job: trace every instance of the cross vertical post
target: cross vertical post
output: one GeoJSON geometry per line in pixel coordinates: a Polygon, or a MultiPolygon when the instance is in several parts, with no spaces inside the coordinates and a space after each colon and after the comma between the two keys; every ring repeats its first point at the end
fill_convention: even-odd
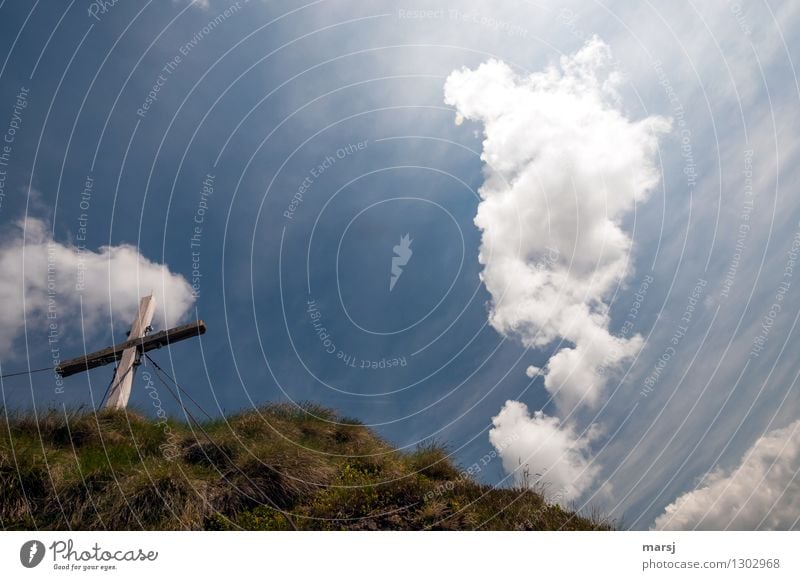
{"type": "MultiPolygon", "coordinates": [[[[109,390],[109,395],[104,407],[108,409],[122,409],[126,407],[130,396],[135,368],[139,361],[140,351],[134,346],[124,350],[117,367],[113,381],[109,390]]],[[[151,295],[141,298],[137,315],[132,324],[128,339],[135,340],[143,338],[151,324],[154,315],[156,304],[155,298],[151,295]]]]}

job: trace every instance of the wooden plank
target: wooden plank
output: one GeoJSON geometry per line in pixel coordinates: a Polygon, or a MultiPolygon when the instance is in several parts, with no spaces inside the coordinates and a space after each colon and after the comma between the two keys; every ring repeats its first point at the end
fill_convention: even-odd
{"type": "Polygon", "coordinates": [[[162,331],[152,335],[133,340],[129,340],[107,348],[62,362],[55,370],[62,377],[66,377],[115,362],[120,359],[125,350],[134,347],[141,352],[147,352],[183,340],[204,334],[207,328],[203,320],[197,320],[185,325],[162,331]]]}
{"type": "MultiPolygon", "coordinates": [[[[135,370],[134,365],[138,363],[139,354],[135,346],[123,351],[105,404],[105,408],[116,409],[125,408],[129,399],[135,370]]],[[[155,311],[156,302],[154,296],[150,295],[141,298],[137,315],[132,324],[128,339],[140,339],[145,336],[147,329],[151,324],[155,311]]]]}

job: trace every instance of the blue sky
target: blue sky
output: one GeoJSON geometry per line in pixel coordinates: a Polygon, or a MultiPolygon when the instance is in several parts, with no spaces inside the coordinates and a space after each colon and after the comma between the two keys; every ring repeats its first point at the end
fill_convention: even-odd
{"type": "MultiPolygon", "coordinates": [[[[10,2],[0,3],[0,133],[17,118],[0,208],[4,260],[22,260],[19,227],[35,219],[65,249],[134,246],[142,257],[199,286],[194,302],[170,301],[175,318],[204,318],[209,333],[154,355],[206,409],[224,414],[267,402],[312,400],[359,419],[402,448],[432,438],[449,443],[457,461],[467,467],[492,451],[488,429],[507,399],[556,417],[560,411],[539,377],[528,378],[525,368],[545,365],[560,343],[531,348],[489,324],[492,296],[480,279],[481,230],[473,223],[487,171],[481,158],[485,127],[474,119],[455,124],[456,109],[444,101],[444,85],[451,72],[498,58],[523,77],[577,52],[595,35],[607,45],[624,80],[619,87],[619,112],[633,122],[654,115],[672,118],[672,130],[659,139],[655,161],[661,178],[647,198],[618,220],[632,241],[627,274],[607,297],[610,333],[618,335],[635,306],[632,330],[644,344],[609,380],[599,404],[562,417],[580,434],[597,427],[586,455],[597,472],[577,503],[595,503],[635,528],[647,528],[679,498],[736,469],[764,437],[794,424],[798,417],[796,328],[800,282],[786,271],[800,222],[796,193],[798,85],[794,68],[800,10],[788,2],[717,2],[656,7],[634,3],[468,2],[423,7],[391,2],[118,2],[103,12],[90,2],[75,1],[57,10],[10,2]],[[393,247],[408,233],[413,254],[389,292],[393,247]],[[81,204],[87,179],[93,182],[88,203],[81,204]],[[324,325],[329,344],[319,338],[314,322],[324,325]],[[213,183],[213,193],[203,196],[203,183],[213,183]]],[[[61,264],[57,343],[66,358],[123,339],[131,300],[101,287],[77,292],[74,271],[61,264]]],[[[21,273],[6,280],[3,297],[25,318],[23,327],[9,314],[0,361],[3,372],[52,365],[46,313],[20,301],[38,289],[21,273]]],[[[15,407],[89,404],[103,396],[110,368],[67,379],[61,393],[48,373],[2,380],[4,402],[15,407]]],[[[510,484],[500,460],[489,462],[477,476],[488,484],[510,484]]],[[[136,293],[148,290],[135,272],[113,271],[136,293]]],[[[135,380],[132,403],[147,412],[149,401],[135,380]]],[[[798,512],[775,527],[796,527],[798,512]]]]}

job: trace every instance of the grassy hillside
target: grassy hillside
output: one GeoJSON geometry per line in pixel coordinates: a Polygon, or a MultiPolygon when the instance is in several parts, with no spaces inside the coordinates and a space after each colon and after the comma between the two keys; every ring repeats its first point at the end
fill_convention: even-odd
{"type": "Polygon", "coordinates": [[[29,414],[0,413],[0,529],[196,529],[284,530],[289,529],[417,530],[426,529],[581,530],[609,528],[605,522],[584,518],[544,501],[542,495],[528,490],[494,489],[474,482],[449,460],[445,449],[433,445],[406,453],[396,451],[367,428],[336,416],[332,411],[307,404],[302,410],[282,405],[274,405],[196,426],[172,420],[152,420],[132,412],[75,413],[67,420],[63,411],[40,414],[38,422],[29,414]]]}

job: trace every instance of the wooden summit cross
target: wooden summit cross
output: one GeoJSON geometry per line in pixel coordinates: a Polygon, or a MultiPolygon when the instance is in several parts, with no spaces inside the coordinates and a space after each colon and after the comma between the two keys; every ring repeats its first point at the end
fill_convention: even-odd
{"type": "Polygon", "coordinates": [[[142,354],[169,344],[204,334],[206,330],[206,324],[201,320],[167,330],[148,336],[155,309],[155,298],[151,295],[141,298],[138,311],[126,341],[89,354],[62,362],[55,370],[61,377],[65,377],[119,361],[104,407],[112,409],[121,409],[126,407],[130,396],[135,369],[139,365],[142,354]]]}

